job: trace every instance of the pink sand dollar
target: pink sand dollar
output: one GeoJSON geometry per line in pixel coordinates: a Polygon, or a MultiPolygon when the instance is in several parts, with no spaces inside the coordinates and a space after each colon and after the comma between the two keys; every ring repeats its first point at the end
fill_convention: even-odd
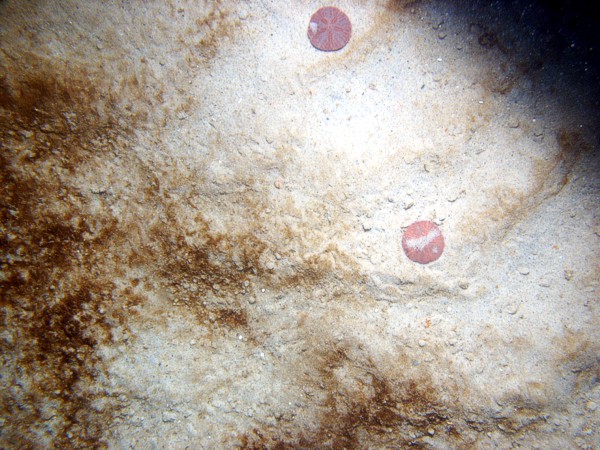
{"type": "Polygon", "coordinates": [[[419,221],[410,225],[404,233],[402,240],[403,249],[408,258],[415,262],[422,264],[427,264],[436,260],[440,257],[444,249],[445,244],[443,236],[440,229],[433,223],[429,221],[419,221]]]}
{"type": "Polygon", "coordinates": [[[335,7],[323,7],[316,11],[312,16],[309,23],[308,32],[308,37],[312,45],[316,48],[323,51],[333,51],[341,49],[349,42],[352,31],[351,23],[347,15],[342,11],[335,7]]]}

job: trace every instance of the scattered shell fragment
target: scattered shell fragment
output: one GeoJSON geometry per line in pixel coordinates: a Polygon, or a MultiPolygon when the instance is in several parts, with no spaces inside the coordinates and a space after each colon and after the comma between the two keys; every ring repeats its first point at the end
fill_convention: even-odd
{"type": "Polygon", "coordinates": [[[414,206],[414,202],[413,198],[409,195],[408,195],[402,198],[402,205],[403,209],[407,210],[414,206]]]}
{"type": "Polygon", "coordinates": [[[564,272],[564,278],[568,281],[572,280],[574,276],[574,272],[573,270],[565,269],[564,272]]]}
{"type": "Polygon", "coordinates": [[[550,287],[551,285],[550,281],[547,279],[541,279],[538,284],[539,284],[540,287],[550,287]]]}

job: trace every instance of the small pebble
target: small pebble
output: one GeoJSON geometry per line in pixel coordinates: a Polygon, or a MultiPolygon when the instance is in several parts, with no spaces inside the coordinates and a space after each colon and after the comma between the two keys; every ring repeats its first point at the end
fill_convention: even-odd
{"type": "Polygon", "coordinates": [[[177,415],[173,412],[169,411],[164,411],[162,415],[162,421],[165,422],[173,422],[177,419],[177,415]]]}
{"type": "Polygon", "coordinates": [[[364,231],[370,231],[372,228],[372,223],[369,221],[363,221],[362,223],[362,227],[364,231]]]}
{"type": "Polygon", "coordinates": [[[510,303],[510,304],[506,306],[505,310],[507,314],[513,315],[517,313],[519,308],[519,304],[517,303],[510,303]]]}
{"type": "Polygon", "coordinates": [[[284,184],[282,179],[278,179],[274,181],[274,184],[275,188],[280,189],[282,188],[284,184]]]}
{"type": "Polygon", "coordinates": [[[516,270],[522,275],[528,275],[530,272],[529,268],[525,267],[520,267],[516,270]]]}
{"type": "Polygon", "coordinates": [[[275,268],[275,264],[273,262],[269,261],[270,262],[267,262],[266,266],[268,270],[273,270],[275,268]]]}
{"type": "Polygon", "coordinates": [[[421,339],[421,340],[418,341],[418,345],[421,347],[423,347],[427,344],[426,343],[425,341],[421,339]]]}
{"type": "Polygon", "coordinates": [[[447,201],[452,203],[456,201],[459,198],[460,194],[461,193],[455,192],[446,197],[447,201]]]}
{"type": "Polygon", "coordinates": [[[519,120],[518,119],[514,117],[510,117],[507,124],[509,128],[519,128],[520,124],[519,120]]]}
{"type": "Polygon", "coordinates": [[[568,281],[572,280],[574,276],[574,272],[573,270],[565,269],[564,272],[564,278],[568,281]]]}
{"type": "Polygon", "coordinates": [[[544,287],[550,287],[551,285],[550,281],[546,279],[543,279],[539,281],[539,286],[544,287]]]}
{"type": "Polygon", "coordinates": [[[402,199],[402,201],[403,209],[407,210],[414,206],[414,201],[411,196],[407,196],[402,199]]]}
{"type": "Polygon", "coordinates": [[[242,8],[244,7],[240,8],[238,12],[238,16],[240,19],[241,20],[245,20],[248,18],[249,14],[249,13],[246,8],[242,8]]]}

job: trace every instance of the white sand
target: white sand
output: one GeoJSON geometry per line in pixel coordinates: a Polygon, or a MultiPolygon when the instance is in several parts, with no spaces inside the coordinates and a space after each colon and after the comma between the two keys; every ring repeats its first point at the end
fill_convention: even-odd
{"type": "Polygon", "coordinates": [[[308,20],[321,2],[247,1],[115,2],[26,2],[7,0],[0,3],[1,115],[5,248],[1,447],[106,445],[111,448],[292,448],[400,448],[414,444],[426,448],[592,448],[599,443],[598,298],[600,224],[597,116],[593,115],[594,73],[576,67],[585,58],[577,47],[557,58],[546,33],[533,22],[539,11],[482,8],[468,2],[342,1],[336,4],[352,19],[353,37],[343,51],[317,52],[306,38],[308,20]],[[416,220],[431,220],[440,226],[446,243],[442,258],[427,266],[410,262],[401,249],[402,230],[416,220]]]}

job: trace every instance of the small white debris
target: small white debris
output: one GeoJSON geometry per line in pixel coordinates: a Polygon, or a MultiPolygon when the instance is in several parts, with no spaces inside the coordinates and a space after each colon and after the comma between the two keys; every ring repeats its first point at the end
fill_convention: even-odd
{"type": "Polygon", "coordinates": [[[372,223],[369,221],[363,221],[362,223],[362,227],[364,231],[370,231],[372,228],[372,223]]]}
{"type": "Polygon", "coordinates": [[[274,270],[275,266],[275,264],[271,261],[269,261],[268,263],[267,261],[266,268],[269,270],[274,270]]]}
{"type": "Polygon", "coordinates": [[[164,411],[162,415],[162,421],[165,422],[174,422],[177,418],[177,414],[171,411],[164,411]]]}
{"type": "Polygon", "coordinates": [[[511,315],[513,315],[517,313],[520,305],[517,303],[509,303],[505,308],[505,312],[511,315]]]}
{"type": "Polygon", "coordinates": [[[518,271],[521,275],[529,275],[530,272],[529,268],[522,266],[517,269],[518,271]]]}
{"type": "Polygon", "coordinates": [[[426,341],[425,341],[421,339],[421,340],[418,341],[418,345],[421,347],[424,347],[426,345],[426,341]]]}

